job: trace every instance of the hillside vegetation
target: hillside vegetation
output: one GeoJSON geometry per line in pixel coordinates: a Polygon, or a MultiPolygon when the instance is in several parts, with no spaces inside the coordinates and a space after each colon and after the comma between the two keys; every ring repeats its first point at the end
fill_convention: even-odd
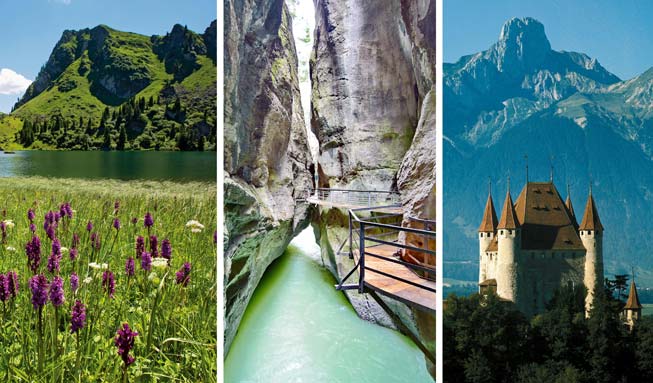
{"type": "Polygon", "coordinates": [[[164,36],[147,36],[115,30],[104,25],[77,31],[65,31],[35,80],[14,107],[10,117],[0,117],[0,146],[17,148],[91,150],[95,149],[114,150],[202,150],[215,148],[216,126],[216,25],[215,21],[201,35],[177,24],[164,36]]]}

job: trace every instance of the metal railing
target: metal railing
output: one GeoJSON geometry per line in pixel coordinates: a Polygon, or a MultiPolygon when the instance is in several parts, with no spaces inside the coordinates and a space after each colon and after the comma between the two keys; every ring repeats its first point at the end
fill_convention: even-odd
{"type": "Polygon", "coordinates": [[[391,191],[365,190],[338,189],[326,188],[319,188],[312,191],[311,195],[307,199],[313,198],[334,204],[369,207],[385,205],[392,207],[401,203],[399,193],[391,191]]]}
{"type": "Polygon", "coordinates": [[[397,249],[397,254],[404,250],[409,250],[427,255],[435,255],[435,250],[426,248],[429,238],[436,239],[435,222],[429,220],[413,219],[418,222],[423,221],[424,229],[405,227],[401,225],[403,218],[401,214],[372,215],[363,220],[356,214],[365,211],[371,212],[384,206],[373,208],[358,208],[349,210],[349,256],[353,258],[354,252],[358,250],[359,257],[354,267],[341,281],[336,287],[337,290],[347,290],[356,289],[362,294],[365,290],[365,276],[368,271],[435,293],[435,288],[422,284],[367,266],[365,261],[367,257],[373,257],[384,261],[402,265],[415,272],[421,272],[435,279],[436,271],[434,267],[404,261],[399,257],[389,257],[373,252],[375,247],[383,245],[390,246],[397,249]],[[417,247],[399,242],[399,233],[410,233],[424,237],[424,247],[417,247]],[[359,280],[357,284],[345,284],[346,280],[358,269],[359,275],[359,280]],[[397,235],[394,240],[386,236],[397,235]],[[392,222],[398,218],[398,222],[392,222]]]}

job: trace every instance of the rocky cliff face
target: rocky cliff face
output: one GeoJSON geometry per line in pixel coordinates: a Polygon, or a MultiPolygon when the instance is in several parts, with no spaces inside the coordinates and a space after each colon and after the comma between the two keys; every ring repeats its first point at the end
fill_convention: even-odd
{"type": "MultiPolygon", "coordinates": [[[[333,0],[316,0],[315,42],[311,66],[312,88],[312,116],[311,127],[320,142],[319,165],[320,185],[324,187],[375,190],[397,190],[401,193],[406,217],[411,216],[433,219],[435,215],[435,33],[435,0],[420,0],[380,3],[370,0],[341,1],[333,0]]],[[[336,255],[336,250],[346,238],[348,221],[344,209],[322,209],[312,218],[324,259],[338,279],[354,267],[349,257],[336,255]]],[[[400,303],[386,299],[394,314],[434,352],[435,348],[435,316],[418,313],[400,303]]],[[[388,315],[369,296],[348,292],[348,297],[361,317],[391,327],[395,326],[388,315]]]]}
{"type": "Polygon", "coordinates": [[[55,46],[48,60],[26,92],[13,108],[17,109],[56,85],[63,94],[81,85],[73,83],[66,84],[62,76],[76,61],[80,61],[77,71],[80,76],[88,79],[90,83],[90,95],[97,98],[110,105],[117,105],[134,96],[157,80],[163,82],[166,73],[173,75],[175,80],[180,81],[187,77],[200,68],[198,57],[207,56],[215,60],[216,22],[214,21],[203,34],[198,34],[180,25],[176,25],[164,36],[145,36],[134,33],[118,31],[105,25],[78,30],[66,30],[55,46]],[[165,72],[159,70],[157,60],[164,64],[165,72]]]}
{"type": "Polygon", "coordinates": [[[296,56],[289,12],[282,0],[265,1],[229,0],[224,4],[225,24],[225,118],[224,135],[225,157],[225,303],[225,351],[228,351],[246,307],[265,270],[274,259],[281,255],[294,235],[307,225],[307,204],[297,205],[295,199],[306,195],[310,187],[310,152],[307,141],[298,86],[296,56]]]}
{"type": "MultiPolygon", "coordinates": [[[[416,72],[421,65],[421,61],[413,63],[413,42],[402,17],[402,5],[398,2],[389,2],[381,6],[375,1],[355,1],[347,2],[328,0],[316,1],[316,23],[315,40],[311,70],[312,84],[312,118],[311,127],[320,142],[319,160],[323,173],[320,181],[322,185],[363,189],[389,189],[394,183],[394,177],[406,151],[410,145],[419,116],[419,106],[421,99],[416,72]]],[[[410,24],[414,31],[420,31],[419,26],[410,24]]]]}
{"type": "Polygon", "coordinates": [[[498,141],[504,133],[536,113],[550,107],[553,103],[579,92],[589,92],[600,91],[619,81],[618,77],[604,69],[598,61],[581,53],[552,50],[541,23],[531,18],[514,18],[503,24],[498,41],[485,51],[462,57],[457,63],[444,65],[443,94],[447,101],[448,113],[444,113],[444,124],[447,128],[447,137],[460,140],[459,144],[489,146],[498,141]]]}

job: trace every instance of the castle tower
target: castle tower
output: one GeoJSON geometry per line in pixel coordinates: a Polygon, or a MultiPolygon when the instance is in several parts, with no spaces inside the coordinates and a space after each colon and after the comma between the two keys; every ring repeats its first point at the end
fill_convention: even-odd
{"type": "Polygon", "coordinates": [[[487,279],[488,279],[488,266],[485,253],[490,244],[494,238],[496,231],[498,221],[493,202],[491,191],[488,196],[482,221],[478,229],[479,241],[479,284],[487,279]]]}
{"type": "Polygon", "coordinates": [[[634,278],[633,279],[630,288],[628,299],[624,307],[623,312],[623,316],[626,323],[629,327],[631,331],[636,323],[641,317],[641,313],[642,307],[639,300],[634,278]]]}
{"type": "Polygon", "coordinates": [[[569,185],[567,185],[567,197],[565,202],[565,206],[566,206],[569,213],[570,218],[572,222],[575,227],[578,227],[577,219],[575,215],[575,213],[570,196],[569,185]]]}
{"type": "Polygon", "coordinates": [[[498,255],[496,279],[497,285],[497,294],[501,297],[505,299],[517,302],[518,293],[517,288],[517,269],[516,261],[520,247],[521,234],[520,234],[521,228],[515,212],[514,205],[510,193],[510,189],[508,189],[504,203],[501,217],[497,226],[498,250],[498,255]]]}
{"type": "Polygon", "coordinates": [[[593,300],[595,288],[601,288],[603,281],[603,270],[602,239],[603,229],[595,203],[590,188],[590,190],[582,221],[578,229],[581,240],[586,250],[584,273],[584,283],[588,293],[586,299],[586,311],[589,312],[593,300]]]}

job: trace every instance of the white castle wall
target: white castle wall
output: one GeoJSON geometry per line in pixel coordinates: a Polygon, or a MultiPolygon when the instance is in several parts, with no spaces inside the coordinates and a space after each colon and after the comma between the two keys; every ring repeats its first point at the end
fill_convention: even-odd
{"type": "Polygon", "coordinates": [[[587,250],[586,260],[584,266],[584,283],[588,291],[588,294],[586,298],[586,311],[589,312],[593,299],[595,290],[597,286],[601,286],[603,282],[603,268],[602,245],[602,233],[593,231],[581,230],[579,235],[584,246],[587,250]]]}
{"type": "Polygon", "coordinates": [[[585,286],[588,290],[588,298],[586,302],[591,302],[592,297],[589,293],[602,284],[603,276],[602,245],[602,235],[589,234],[586,230],[580,236],[586,250],[565,251],[539,250],[520,250],[520,230],[497,230],[498,242],[498,251],[494,252],[485,251],[493,239],[486,233],[479,237],[480,260],[479,283],[489,279],[497,279],[497,293],[500,297],[514,301],[519,309],[530,317],[543,311],[557,289],[563,286],[585,286]]]}
{"type": "Polygon", "coordinates": [[[494,237],[494,233],[481,232],[479,235],[479,252],[480,256],[479,261],[479,283],[480,283],[488,279],[494,278],[494,268],[491,264],[492,262],[489,255],[486,254],[486,250],[492,241],[494,237]]]}
{"type": "Polygon", "coordinates": [[[518,244],[521,244],[520,230],[498,229],[498,256],[496,268],[497,294],[501,297],[508,300],[517,301],[519,292],[518,290],[517,277],[518,272],[517,257],[519,250],[518,244]]]}

